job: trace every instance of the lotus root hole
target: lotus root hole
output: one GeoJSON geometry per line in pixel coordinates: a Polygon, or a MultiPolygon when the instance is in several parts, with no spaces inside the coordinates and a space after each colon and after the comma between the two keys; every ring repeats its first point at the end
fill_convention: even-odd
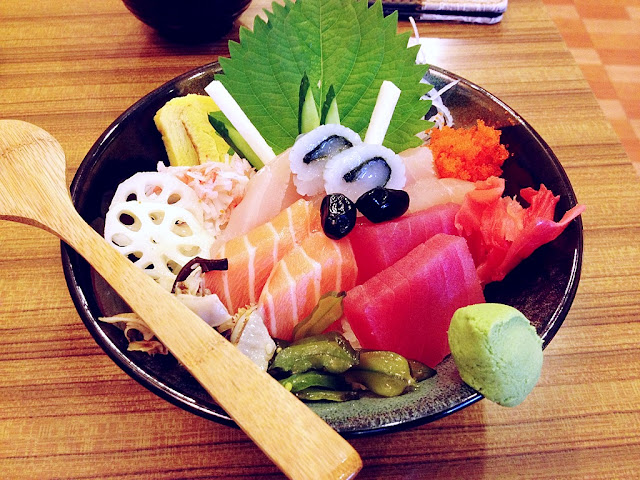
{"type": "Polygon", "coordinates": [[[137,216],[131,212],[123,212],[119,215],[118,219],[121,224],[125,226],[130,230],[136,232],[141,229],[141,223],[137,216]]]}
{"type": "Polygon", "coordinates": [[[168,197],[167,202],[169,204],[174,204],[178,203],[181,199],[181,197],[179,193],[173,193],[168,197]]]}
{"type": "Polygon", "coordinates": [[[111,240],[113,244],[119,247],[125,247],[130,245],[134,242],[133,241],[128,235],[121,233],[117,233],[113,235],[111,240]]]}
{"type": "Polygon", "coordinates": [[[136,263],[143,255],[143,253],[139,251],[134,251],[136,252],[132,252],[127,255],[128,258],[131,262],[136,263]]]}
{"type": "Polygon", "coordinates": [[[171,232],[178,236],[183,237],[188,237],[193,235],[193,232],[191,228],[187,223],[178,221],[171,227],[171,232]]]}
{"type": "Polygon", "coordinates": [[[178,246],[178,251],[183,255],[187,257],[194,257],[198,255],[201,251],[200,247],[196,245],[188,245],[184,244],[178,246]]]}
{"type": "Polygon", "coordinates": [[[163,222],[164,218],[165,215],[163,211],[159,210],[158,211],[154,211],[149,213],[149,217],[152,222],[157,225],[161,224],[163,222]]]}
{"type": "Polygon", "coordinates": [[[182,267],[176,262],[172,260],[168,260],[166,264],[167,268],[174,274],[176,274],[180,271],[182,267]]]}

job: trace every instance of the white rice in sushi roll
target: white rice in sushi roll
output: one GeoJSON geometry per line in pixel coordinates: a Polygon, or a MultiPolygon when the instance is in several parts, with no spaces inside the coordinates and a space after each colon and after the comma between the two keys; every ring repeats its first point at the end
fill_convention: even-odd
{"type": "Polygon", "coordinates": [[[327,124],[320,126],[309,132],[298,137],[289,154],[291,172],[294,174],[294,182],[299,194],[311,196],[324,192],[324,183],[323,174],[327,160],[353,146],[362,143],[360,136],[349,128],[335,124],[327,124]]]}
{"type": "Polygon", "coordinates": [[[341,193],[347,196],[351,201],[356,202],[361,195],[376,187],[383,187],[391,189],[402,189],[406,182],[405,167],[401,158],[391,150],[381,145],[374,145],[362,143],[338,154],[327,161],[324,172],[324,186],[327,194],[336,193],[341,193]]]}

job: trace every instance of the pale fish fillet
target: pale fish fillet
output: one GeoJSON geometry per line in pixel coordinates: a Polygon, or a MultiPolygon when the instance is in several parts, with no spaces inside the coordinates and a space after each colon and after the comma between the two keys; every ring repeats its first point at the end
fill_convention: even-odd
{"type": "Polygon", "coordinates": [[[230,216],[227,226],[218,238],[214,247],[234,238],[245,234],[254,228],[271,220],[280,212],[302,197],[297,194],[289,166],[288,149],[257,172],[247,183],[245,195],[241,202],[235,207],[230,216]]]}
{"type": "Polygon", "coordinates": [[[424,177],[413,183],[404,187],[410,198],[408,213],[424,210],[435,205],[449,203],[454,203],[461,204],[466,193],[474,189],[476,185],[472,182],[449,178],[440,179],[435,177],[424,177]]]}

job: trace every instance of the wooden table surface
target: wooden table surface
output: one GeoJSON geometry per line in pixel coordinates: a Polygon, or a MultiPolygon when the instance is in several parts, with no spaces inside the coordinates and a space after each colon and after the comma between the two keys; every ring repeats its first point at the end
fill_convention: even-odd
{"type": "MultiPolygon", "coordinates": [[[[554,150],[566,170],[579,199],[589,207],[583,216],[585,244],[583,270],[578,293],[568,317],[545,353],[545,366],[538,386],[522,405],[508,410],[485,400],[434,423],[386,435],[351,439],[366,464],[359,478],[638,478],[640,474],[640,182],[560,36],[539,0],[511,0],[503,21],[495,26],[426,23],[419,26],[422,37],[427,38],[429,62],[459,74],[491,91],[525,117],[554,150]]],[[[60,244],[53,236],[26,226],[0,221],[0,478],[74,478],[129,479],[279,477],[278,471],[241,431],[200,418],[159,399],[122,372],[99,348],[84,327],[70,299],[60,263],[60,244]]],[[[67,182],[94,141],[120,113],[143,95],[173,77],[228,53],[226,39],[237,37],[237,29],[218,43],[194,46],[176,45],[162,39],[134,18],[118,0],[69,1],[3,0],[0,4],[0,117],[26,120],[42,127],[59,139],[68,157],[67,182]]],[[[240,20],[247,26],[269,1],[256,0],[240,20]]]]}

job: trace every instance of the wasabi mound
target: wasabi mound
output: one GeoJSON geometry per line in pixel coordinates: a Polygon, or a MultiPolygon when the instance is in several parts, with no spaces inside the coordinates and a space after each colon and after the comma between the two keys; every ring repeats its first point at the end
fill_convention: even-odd
{"type": "Polygon", "coordinates": [[[515,308],[502,304],[487,303],[473,305],[458,309],[453,316],[448,333],[450,347],[453,358],[463,381],[490,400],[501,405],[511,407],[520,404],[533,389],[539,378],[543,362],[542,341],[527,318],[515,308]]]}

